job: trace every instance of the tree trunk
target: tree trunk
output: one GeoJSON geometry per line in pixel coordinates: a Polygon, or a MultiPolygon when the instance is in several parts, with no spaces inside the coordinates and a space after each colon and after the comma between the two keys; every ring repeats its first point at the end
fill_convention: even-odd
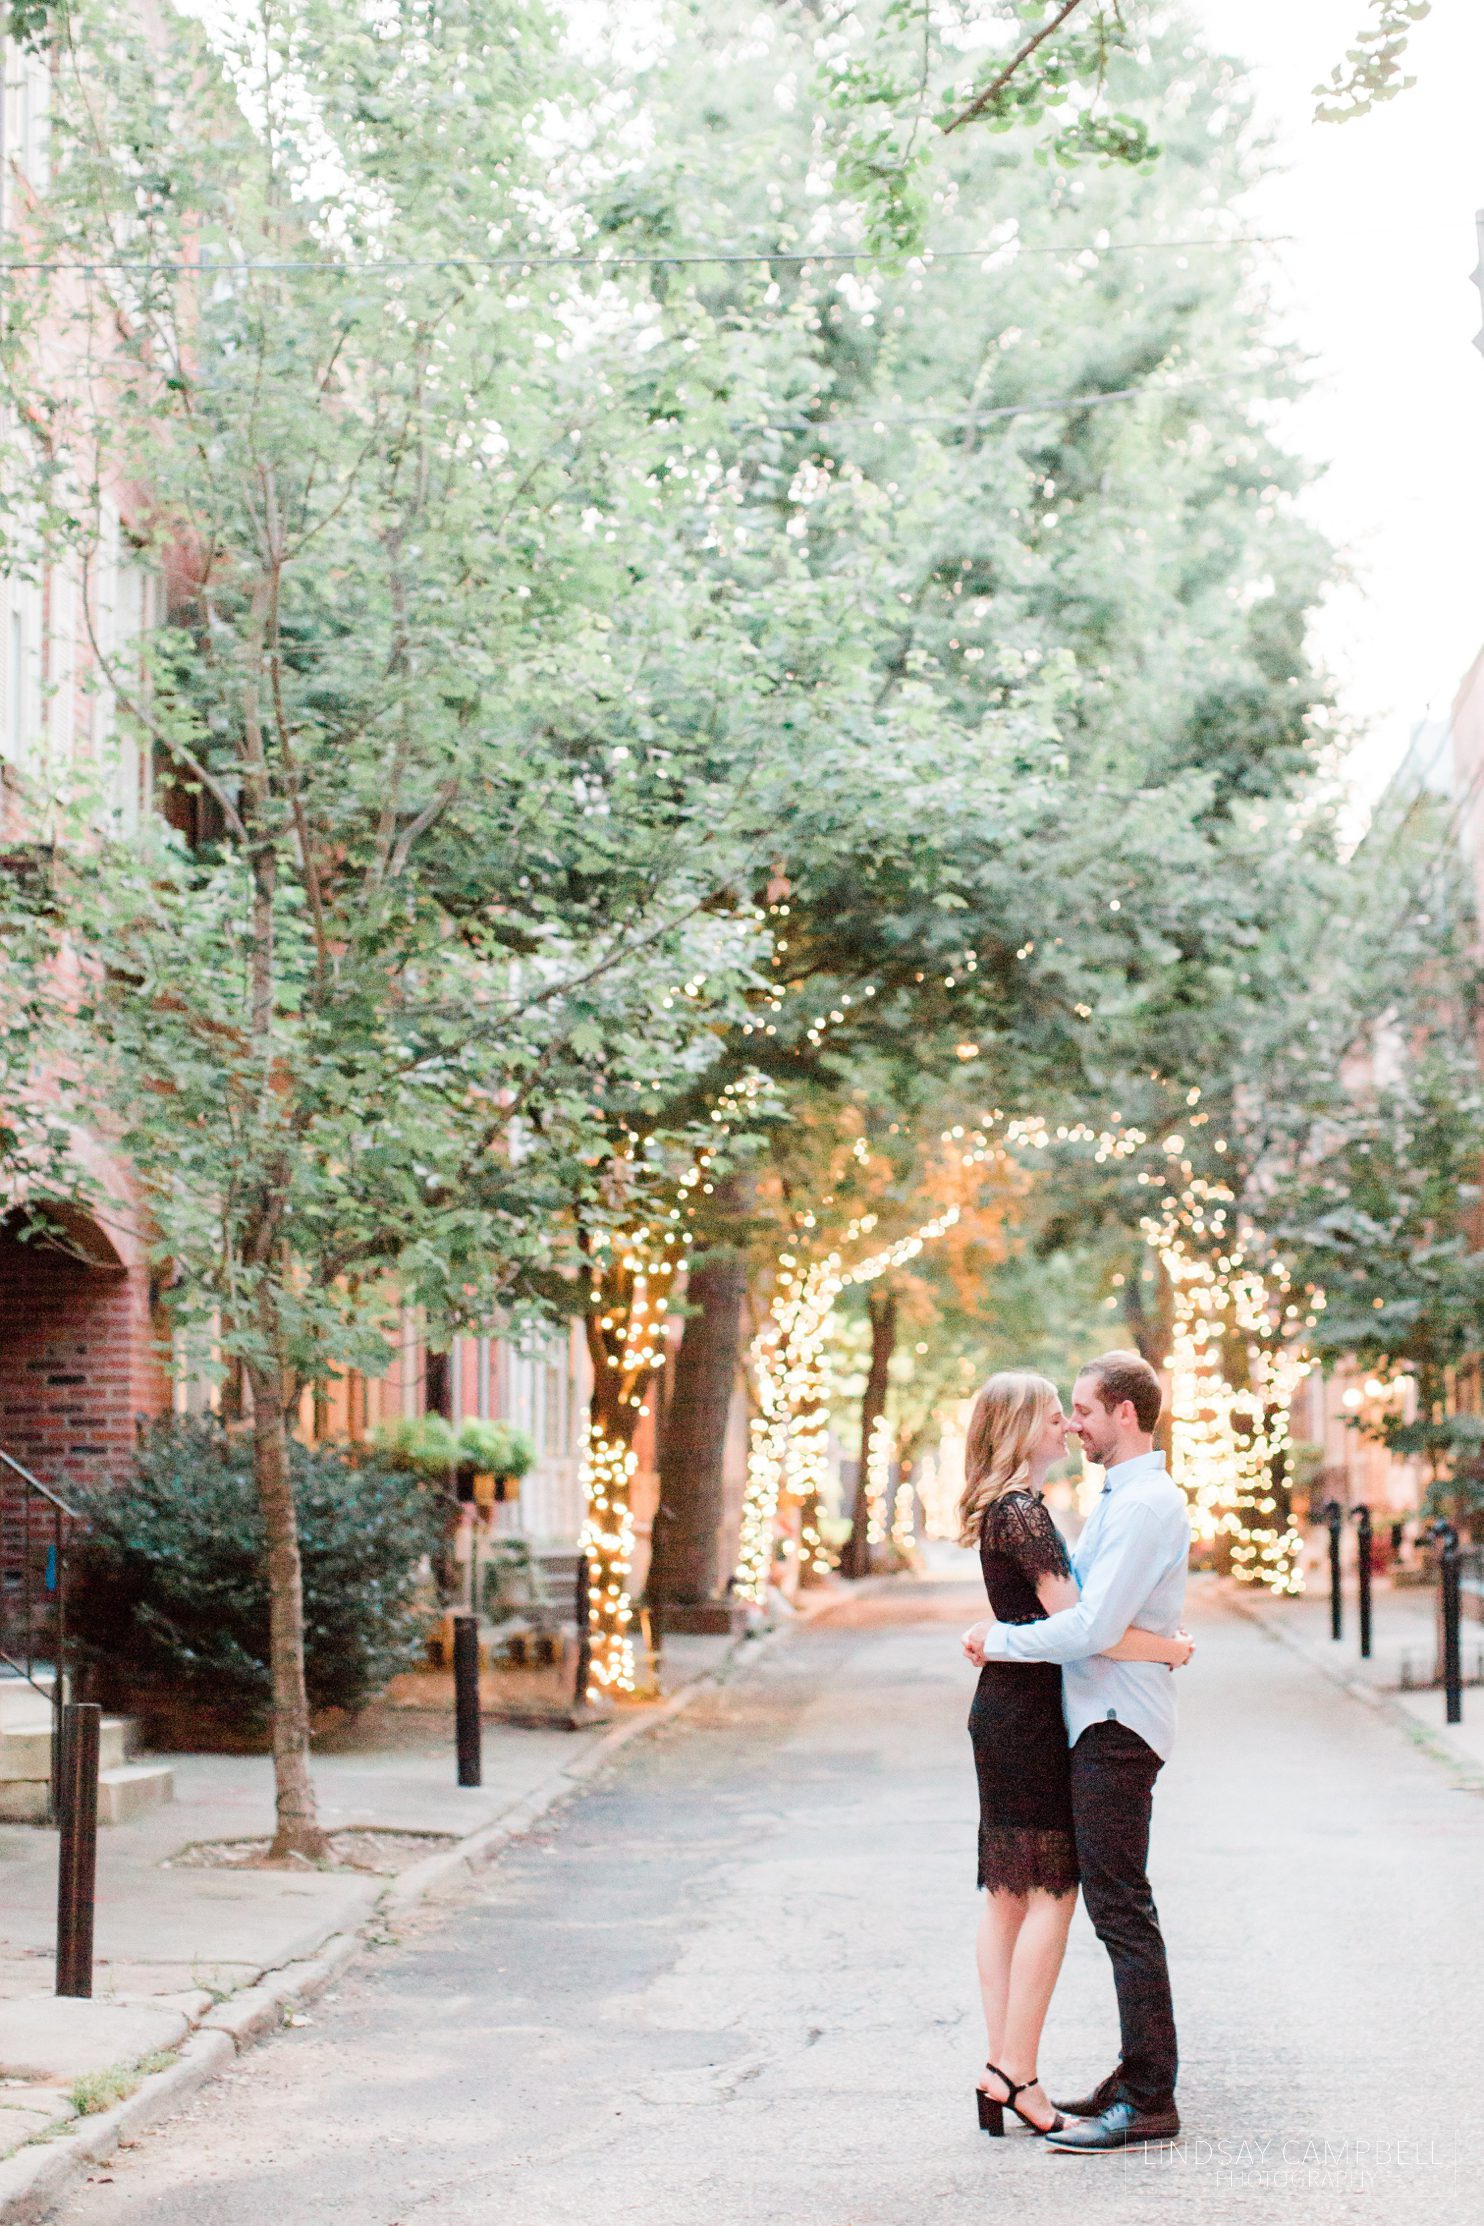
{"type": "Polygon", "coordinates": [[[310,1762],[309,1712],[304,1665],[304,1621],[301,1558],[289,1465],[287,1432],[280,1377],[273,1371],[252,1365],[254,1475],[266,1532],[270,1617],[270,1658],[272,1685],[272,1741],[276,1797],[276,1830],[270,1855],[280,1860],[297,1854],[314,1860],[328,1852],[327,1837],[319,1826],[310,1762]]]}
{"type": "Polygon", "coordinates": [[[261,1191],[245,1235],[244,1260],[260,1279],[256,1312],[258,1356],[243,1363],[252,1398],[254,1478],[265,1527],[270,1614],[270,1659],[276,1824],[271,1856],[320,1858],[329,1850],[319,1823],[310,1763],[310,1724],[305,1674],[302,1568],[290,1470],[281,1323],[276,1292],[286,1271],[282,1230],[288,1192],[288,1146],[281,1129],[275,1082],[277,864],[270,778],[262,725],[262,700],[269,687],[266,662],[270,613],[277,609],[279,554],[275,549],[269,570],[254,583],[243,682],[243,817],[250,835],[251,907],[249,974],[249,1034],[260,1064],[257,1115],[261,1191]]]}
{"type": "MultiPolygon", "coordinates": [[[[1140,1254],[1133,1259],[1123,1291],[1122,1313],[1130,1329],[1135,1349],[1162,1377],[1174,1332],[1173,1296],[1167,1271],[1157,1255],[1140,1254]],[[1153,1303],[1147,1298],[1142,1274],[1147,1266],[1151,1272],[1153,1303]]],[[[1156,1444],[1170,1457],[1173,1417],[1166,1401],[1155,1432],[1156,1444]]]]}
{"type": "Polygon", "coordinates": [[[741,1254],[716,1252],[691,1271],[686,1294],[689,1313],[674,1366],[660,1456],[660,1499],[655,1521],[647,1593],[652,1605],[696,1604],[714,1598],[717,1589],[720,1532],[724,1509],[724,1462],[727,1421],[739,1362],[746,1283],[745,1265],[741,1254]]]}
{"type": "Polygon", "coordinates": [[[867,1302],[871,1339],[871,1355],[861,1413],[860,1457],[854,1505],[852,1531],[842,1563],[844,1575],[860,1579],[870,1573],[869,1526],[869,1472],[871,1445],[876,1424],[885,1413],[888,1387],[888,1368],[895,1347],[897,1328],[897,1301],[894,1291],[878,1282],[869,1287],[867,1302]]]}
{"type": "Polygon", "coordinates": [[[630,1266],[610,1262],[591,1285],[584,1327],[594,1378],[587,1433],[583,1549],[588,1561],[589,1624],[587,1638],[585,1698],[610,1699],[635,1691],[632,1601],[628,1590],[634,1544],[630,1494],[635,1465],[633,1443],[645,1394],[653,1387],[656,1331],[647,1285],[630,1266]]]}

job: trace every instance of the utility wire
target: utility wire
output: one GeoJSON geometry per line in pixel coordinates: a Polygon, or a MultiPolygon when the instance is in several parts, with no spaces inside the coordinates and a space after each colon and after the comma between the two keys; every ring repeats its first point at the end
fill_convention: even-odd
{"type": "MultiPolygon", "coordinates": [[[[75,261],[0,260],[0,274],[6,271],[88,273],[110,271],[214,276],[263,271],[305,271],[328,275],[377,275],[420,270],[479,270],[559,268],[604,272],[617,269],[720,265],[879,264],[889,259],[879,251],[774,250],[749,252],[699,251],[662,255],[510,255],[485,258],[463,256],[395,259],[354,264],[329,258],[269,260],[199,258],[194,261],[110,258],[75,261]]],[[[1015,255],[1066,255],[1180,251],[1288,243],[1294,235],[1234,235],[1168,240],[1028,245],[1013,239],[976,248],[927,250],[907,261],[920,267],[911,275],[923,275],[938,262],[990,259],[1013,249],[1015,255]]]]}
{"type": "Polygon", "coordinates": [[[920,413],[903,416],[864,415],[827,417],[776,424],[770,430],[793,431],[827,430],[836,426],[861,425],[884,429],[894,425],[935,425],[966,426],[1026,414],[1098,407],[1107,403],[1149,398],[1158,399],[1195,388],[1269,376],[1269,368],[1256,368],[1244,371],[1199,375],[1183,380],[1035,400],[958,412],[920,413]]]}

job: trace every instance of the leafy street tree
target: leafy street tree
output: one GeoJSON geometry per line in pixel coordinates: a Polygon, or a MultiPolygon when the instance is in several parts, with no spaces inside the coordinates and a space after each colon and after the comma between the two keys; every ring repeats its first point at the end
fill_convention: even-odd
{"type": "MultiPolygon", "coordinates": [[[[823,740],[822,776],[776,822],[774,1000],[734,1033],[728,1056],[759,1067],[790,1107],[848,1105],[863,1076],[884,1130],[901,1100],[875,1083],[883,1060],[977,1097],[968,1115],[1035,1110],[1234,1144],[1234,1095],[1256,1047],[1290,1026],[1312,954],[1305,932],[1335,894],[1332,835],[1313,788],[1327,744],[1327,710],[1302,648],[1306,614],[1327,560],[1291,507],[1298,477],[1253,406],[1288,383],[1266,340],[1260,283],[1240,242],[1220,239],[1247,174],[1217,116],[1241,98],[1230,69],[1170,34],[1146,65],[1162,92],[1163,152],[1157,166],[1063,173],[1032,161],[1024,136],[956,140],[927,255],[898,277],[838,261],[853,239],[848,196],[822,196],[804,236],[788,181],[820,184],[805,104],[811,53],[782,12],[761,20],[745,65],[712,66],[721,27],[694,17],[668,90],[650,88],[656,155],[629,195],[659,246],[712,240],[774,253],[763,299],[746,271],[704,281],[713,311],[766,336],[766,310],[793,320],[792,406],[742,453],[751,530],[795,537],[815,582],[849,581],[852,629],[875,678],[869,716],[823,740]],[[679,94],[700,75],[719,87],[702,130],[679,94]],[[1218,235],[1202,255],[1183,252],[1195,224],[1218,235]],[[1192,1131],[1186,1099],[1197,1081],[1208,1105],[1192,1131]],[[985,208],[1008,213],[985,248],[985,208]]],[[[1130,1172],[1119,1211],[1136,1259],[1147,1196],[1130,1172]]],[[[662,1516],[683,1523],[684,1479],[667,1477],[662,1516]]],[[[1134,1299],[1147,1285],[1125,1264],[1117,1290],[1134,1299]]],[[[817,1251],[832,1243],[834,1213],[817,1216],[817,1251]]],[[[1081,1177],[1064,1194],[1073,1242],[1081,1177]]],[[[740,1318],[723,1293],[727,1338],[740,1339],[740,1318]]],[[[685,1335],[713,1338],[703,1305],[685,1335]]],[[[780,1224],[776,1241],[798,1251],[800,1229],[780,1224]]]]}
{"type": "MultiPolygon", "coordinates": [[[[79,571],[94,653],[152,763],[167,817],[114,831],[95,795],[81,794],[82,835],[59,867],[61,921],[78,961],[54,1012],[62,1077],[142,1179],[179,1320],[246,1385],[270,1574],[279,1853],[319,1846],[307,1760],[301,1574],[286,1439],[303,1391],[349,1365],[381,1370],[393,1298],[424,1306],[433,1325],[486,1320],[495,1301],[541,1300],[560,1223],[607,1131],[590,1072],[599,1048],[641,1033],[657,982],[690,978],[706,908],[732,885],[738,760],[717,747],[717,708],[745,679],[746,639],[699,624],[678,552],[712,532],[726,490],[692,483],[670,420],[624,407],[635,319],[611,289],[532,283],[520,259],[563,245],[578,194],[529,127],[533,103],[583,96],[529,10],[409,13],[374,30],[356,9],[267,5],[213,41],[180,16],[149,29],[108,2],[69,13],[55,45],[51,172],[6,326],[4,376],[22,444],[8,491],[17,541],[79,571]],[[102,557],[118,513],[139,554],[171,582],[171,614],[137,670],[113,656],[97,615],[102,557]]],[[[87,788],[82,769],[62,767],[38,817],[87,788]]]]}
{"type": "MultiPolygon", "coordinates": [[[[1006,8],[1007,55],[963,91],[965,127],[922,169],[937,70],[969,19],[894,3],[864,69],[853,15],[825,38],[846,141],[811,103],[817,25],[771,9],[740,51],[725,10],[678,12],[658,56],[575,55],[536,8],[260,2],[242,22],[140,24],[115,0],[25,18],[54,58],[50,181],[27,219],[0,354],[18,444],[5,486],[7,562],[71,569],[93,656],[143,751],[163,816],[123,827],[82,767],[54,767],[32,805],[70,827],[48,913],[70,955],[52,980],[53,1081],[139,1171],[178,1322],[243,1387],[269,1564],[279,1852],[316,1851],[290,1434],[303,1394],[345,1367],[381,1367],[391,1305],[417,1304],[436,1333],[522,1307],[584,1313],[594,1367],[589,1544],[598,1562],[599,1684],[626,1682],[628,1475],[679,1274],[697,1263],[669,1423],[655,1586],[694,1585],[719,1497],[714,1462],[691,1463],[743,1341],[739,1257],[765,1311],[864,1239],[890,1253],[935,1200],[937,1142],[1016,1115],[1135,1126],[1171,1168],[1098,1165],[1036,1209],[1082,1255],[1137,1229],[1177,1177],[1247,1208],[1293,1140],[1274,1113],[1312,1071],[1317,935],[1353,899],[1319,790],[1329,719],[1303,633],[1328,558],[1293,514],[1297,474],[1265,427],[1289,374],[1269,344],[1259,266],[1229,219],[1247,177],[1234,72],[1193,45],[1183,19],[1078,5],[1006,8]],[[169,583],[169,618],[136,660],[102,623],[108,555],[120,537],[169,583]],[[877,195],[874,238],[925,252],[873,269],[861,250],[861,193],[877,195]],[[927,74],[880,89],[925,25],[927,74]],[[860,1145],[882,1196],[856,1211],[860,1145]]],[[[894,1287],[882,1282],[868,1439],[888,1380],[894,1287]]]]}
{"type": "MultiPolygon", "coordinates": [[[[1192,26],[1183,8],[1162,0],[937,0],[869,0],[840,10],[821,41],[821,80],[841,188],[856,198],[874,244],[901,251],[921,247],[946,144],[965,131],[1032,131],[1041,157],[1069,172],[1088,162],[1148,169],[1162,156],[1168,84],[1149,57],[1163,42],[1188,40],[1192,26]]],[[[1355,0],[1361,18],[1354,42],[1314,92],[1317,121],[1346,122],[1411,87],[1404,70],[1411,34],[1431,12],[1431,0],[1355,0]]]]}
{"type": "Polygon", "coordinates": [[[1399,782],[1346,870],[1350,888],[1343,935],[1335,937],[1336,904],[1326,906],[1313,937],[1314,965],[1307,1014],[1282,1043],[1255,1048],[1247,1112],[1254,1168],[1253,1209],[1304,1283],[1323,1299],[1308,1338],[1321,1361],[1354,1360],[1369,1384],[1354,1422],[1400,1455],[1423,1456],[1432,1472],[1435,1510],[1476,1519],[1481,1503],[1480,1355],[1484,1353],[1484,1281],[1479,1250],[1478,1184],[1484,1136],[1477,1044],[1478,996],[1477,926],[1467,868],[1456,843],[1459,811],[1399,782]]]}
{"type": "Polygon", "coordinates": [[[1484,1255],[1476,1248],[1480,1166],[1484,1161],[1484,1100],[1472,1045],[1444,1038],[1405,1055],[1399,1077],[1382,1087],[1358,1087],[1292,1185],[1282,1231],[1288,1250],[1326,1302],[1310,1339],[1317,1353],[1331,1359],[1352,1358],[1386,1389],[1367,1397],[1355,1420],[1398,1454],[1421,1454],[1431,1468],[1439,1512],[1477,1514],[1484,1502],[1481,1466],[1484,1438],[1476,1378],[1484,1341],[1484,1255]],[[1396,1394],[1407,1381],[1416,1388],[1414,1403],[1396,1394]]]}

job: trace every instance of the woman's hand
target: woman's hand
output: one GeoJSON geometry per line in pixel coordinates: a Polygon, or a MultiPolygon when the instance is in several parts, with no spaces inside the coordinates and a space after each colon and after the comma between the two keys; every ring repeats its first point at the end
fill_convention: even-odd
{"type": "Polygon", "coordinates": [[[1189,1632],[1182,1628],[1175,1633],[1171,1643],[1178,1651],[1170,1666],[1175,1669],[1187,1665],[1195,1650],[1195,1641],[1189,1632]]]}
{"type": "Polygon", "coordinates": [[[962,1643],[963,1651],[971,1662],[980,1667],[985,1664],[984,1642],[989,1632],[993,1628],[994,1618],[988,1618],[972,1626],[963,1634],[962,1643]]]}

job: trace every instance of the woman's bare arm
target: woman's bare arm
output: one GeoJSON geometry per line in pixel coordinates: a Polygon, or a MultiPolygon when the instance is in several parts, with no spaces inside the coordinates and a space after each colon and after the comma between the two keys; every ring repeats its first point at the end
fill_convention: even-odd
{"type": "Polygon", "coordinates": [[[1043,1574],[1037,1578],[1035,1587],[1038,1599],[1048,1615],[1058,1613],[1076,1605],[1080,1596],[1075,1579],[1068,1573],[1043,1574]]]}

